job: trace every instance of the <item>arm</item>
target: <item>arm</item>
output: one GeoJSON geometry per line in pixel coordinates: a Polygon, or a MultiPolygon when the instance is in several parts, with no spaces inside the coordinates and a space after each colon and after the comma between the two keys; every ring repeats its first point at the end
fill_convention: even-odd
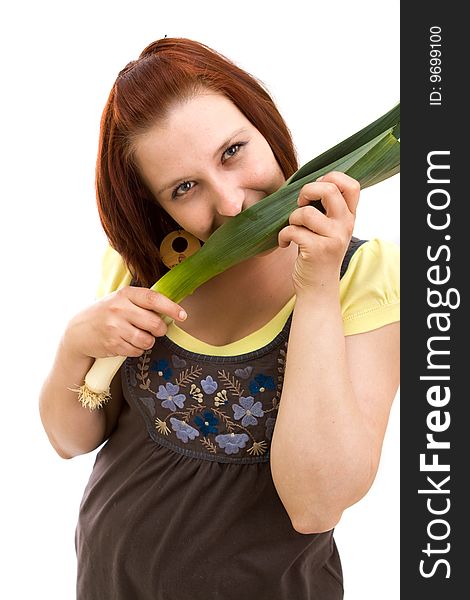
{"type": "Polygon", "coordinates": [[[120,369],[116,374],[111,385],[111,399],[101,410],[91,411],[81,406],[76,392],[70,390],[78,387],[83,380],[93,362],[94,358],[76,355],[68,349],[64,337],[59,344],[52,368],[41,389],[39,401],[40,416],[45,430],[51,444],[61,458],[69,458],[90,452],[95,449],[109,437],[117,422],[122,406],[123,399],[120,381],[120,369]]]}
{"type": "Polygon", "coordinates": [[[273,476],[276,488],[296,530],[302,533],[312,533],[330,530],[337,524],[344,509],[361,499],[369,489],[376,475],[391,405],[398,386],[398,363],[399,323],[394,323],[367,333],[344,337],[339,329],[335,340],[330,326],[326,336],[319,334],[329,325],[324,314],[321,318],[307,315],[308,307],[298,306],[293,318],[282,398],[272,442],[271,461],[273,476]]]}
{"type": "MultiPolygon", "coordinates": [[[[292,221],[299,222],[290,232],[288,227],[280,235],[280,244],[286,244],[288,240],[297,240],[300,251],[293,278],[297,296],[291,327],[282,397],[272,441],[271,466],[275,486],[296,530],[303,533],[327,531],[335,526],[344,510],[364,496],[375,478],[391,405],[398,386],[398,323],[393,323],[368,332],[345,337],[339,301],[339,265],[345,250],[344,240],[349,239],[353,221],[341,207],[339,198],[328,199],[331,189],[321,198],[328,211],[320,219],[308,208],[307,214],[291,216],[292,221]]],[[[358,196],[358,189],[348,188],[350,179],[342,174],[329,174],[328,179],[337,183],[343,196],[342,205],[354,208],[348,213],[353,215],[358,196]]],[[[307,192],[317,198],[323,191],[309,186],[307,192]]]]}
{"type": "Polygon", "coordinates": [[[111,385],[112,400],[100,410],[91,411],[80,404],[76,390],[82,383],[95,357],[118,356],[140,356],[154,345],[155,337],[165,335],[167,326],[160,315],[165,314],[180,321],[186,319],[180,317],[181,307],[164,296],[148,289],[128,286],[110,294],[84,310],[70,321],[60,342],[52,368],[41,389],[39,403],[40,417],[51,444],[61,457],[69,458],[92,451],[105,441],[113,431],[121,411],[123,400],[119,369],[111,385]]]}

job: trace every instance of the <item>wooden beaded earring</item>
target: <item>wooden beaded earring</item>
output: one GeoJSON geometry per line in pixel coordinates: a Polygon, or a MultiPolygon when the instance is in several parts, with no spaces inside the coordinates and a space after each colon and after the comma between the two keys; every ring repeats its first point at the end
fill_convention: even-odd
{"type": "Polygon", "coordinates": [[[200,249],[201,243],[199,239],[185,230],[180,229],[170,232],[163,240],[159,249],[161,261],[170,269],[180,263],[200,249]]]}

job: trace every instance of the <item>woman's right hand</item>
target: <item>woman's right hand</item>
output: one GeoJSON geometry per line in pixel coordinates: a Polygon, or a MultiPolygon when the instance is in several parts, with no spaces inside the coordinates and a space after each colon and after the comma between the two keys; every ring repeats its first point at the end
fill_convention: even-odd
{"type": "Polygon", "coordinates": [[[165,315],[177,321],[184,321],[187,316],[183,308],[165,296],[150,289],[132,286],[126,286],[106,296],[73,317],[68,324],[62,341],[71,352],[84,357],[99,358],[114,356],[138,357],[153,346],[156,337],[165,336],[167,329],[167,325],[161,316],[165,315]]]}

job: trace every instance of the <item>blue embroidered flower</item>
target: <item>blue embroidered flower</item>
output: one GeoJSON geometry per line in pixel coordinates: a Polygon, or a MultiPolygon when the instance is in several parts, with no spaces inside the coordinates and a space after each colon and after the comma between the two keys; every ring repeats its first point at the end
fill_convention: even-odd
{"type": "Polygon", "coordinates": [[[202,417],[198,414],[194,419],[195,424],[203,435],[207,435],[211,433],[217,434],[218,430],[216,426],[220,421],[215,417],[213,413],[209,411],[205,411],[202,417]]]}
{"type": "Polygon", "coordinates": [[[217,382],[213,380],[213,379],[210,375],[205,378],[205,379],[201,380],[201,385],[203,389],[206,394],[212,394],[217,390],[218,386],[217,382]]]}
{"type": "Polygon", "coordinates": [[[244,368],[239,368],[235,370],[235,375],[240,378],[244,379],[248,379],[253,371],[253,367],[252,366],[248,366],[244,368]]]}
{"type": "Polygon", "coordinates": [[[275,385],[273,377],[264,375],[259,373],[250,383],[249,389],[251,393],[255,394],[259,392],[264,392],[267,390],[275,390],[275,385]]]}
{"type": "Polygon", "coordinates": [[[172,375],[172,370],[169,365],[168,361],[164,359],[161,359],[157,361],[153,361],[149,370],[157,372],[158,375],[166,380],[170,379],[172,375]]]}
{"type": "Polygon", "coordinates": [[[254,425],[258,423],[257,417],[262,417],[264,413],[261,402],[254,403],[254,399],[251,395],[247,397],[240,397],[239,402],[241,404],[233,404],[232,407],[234,414],[234,418],[238,420],[242,419],[241,423],[243,426],[254,425]]]}
{"type": "Polygon", "coordinates": [[[175,432],[177,437],[185,443],[187,443],[189,439],[193,440],[195,437],[199,436],[199,432],[194,428],[187,423],[171,416],[170,420],[172,428],[175,432]]]}
{"type": "Polygon", "coordinates": [[[175,368],[180,369],[186,366],[187,362],[183,359],[174,354],[171,357],[173,365],[175,368]]]}
{"type": "Polygon", "coordinates": [[[183,408],[186,396],[182,394],[178,394],[179,390],[179,386],[168,382],[165,386],[161,385],[159,386],[159,390],[156,397],[164,401],[161,404],[162,407],[167,408],[173,411],[176,411],[176,407],[183,408]]]}
{"type": "Polygon", "coordinates": [[[232,433],[221,435],[216,436],[215,440],[218,444],[220,448],[224,449],[226,454],[237,454],[240,448],[244,448],[246,444],[249,439],[248,435],[244,433],[238,434],[232,433]]]}

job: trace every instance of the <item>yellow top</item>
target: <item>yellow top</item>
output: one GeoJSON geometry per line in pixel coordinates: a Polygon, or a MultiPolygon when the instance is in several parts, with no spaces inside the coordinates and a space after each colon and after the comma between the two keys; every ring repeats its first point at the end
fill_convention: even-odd
{"type": "MultiPolygon", "coordinates": [[[[340,298],[345,336],[362,333],[399,320],[400,278],[399,274],[400,262],[399,246],[395,243],[375,238],[362,244],[352,257],[347,269],[340,282],[340,298]]],[[[271,320],[258,330],[239,340],[223,346],[215,346],[199,340],[181,329],[173,322],[168,326],[167,337],[183,348],[196,353],[218,356],[229,356],[247,353],[267,345],[283,328],[294,308],[296,299],[295,294],[284,307],[271,320]]],[[[108,245],[103,257],[102,268],[103,275],[98,287],[97,298],[130,284],[132,278],[119,254],[108,245]]]]}

